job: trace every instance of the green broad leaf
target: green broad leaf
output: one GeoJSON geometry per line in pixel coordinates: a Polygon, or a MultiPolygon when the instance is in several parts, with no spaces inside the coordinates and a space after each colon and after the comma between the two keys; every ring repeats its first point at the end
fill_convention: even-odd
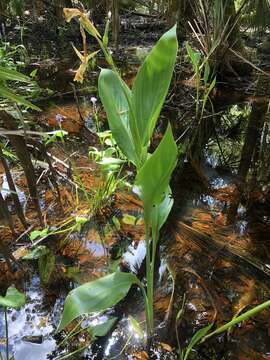
{"type": "Polygon", "coordinates": [[[2,306],[6,308],[12,308],[17,309],[25,305],[26,299],[24,294],[20,292],[14,287],[9,287],[7,290],[6,295],[5,297],[1,296],[0,297],[0,306],[2,306]]]}
{"type": "Polygon", "coordinates": [[[140,197],[144,204],[145,214],[145,221],[149,224],[154,206],[158,206],[163,201],[169,186],[170,178],[177,162],[177,154],[178,152],[176,144],[174,140],[170,124],[169,123],[165,134],[159,145],[155,151],[146,161],[138,173],[136,178],[135,183],[138,188],[140,197]]]}
{"type": "Polygon", "coordinates": [[[153,208],[152,215],[152,219],[151,224],[152,222],[152,228],[157,230],[157,232],[158,232],[166,221],[171,210],[173,205],[174,199],[173,201],[171,190],[169,185],[167,189],[166,189],[164,198],[162,202],[158,205],[153,208]]]}
{"type": "Polygon", "coordinates": [[[32,70],[30,74],[30,76],[31,78],[35,78],[37,74],[38,70],[37,67],[36,69],[32,70]]]}
{"type": "Polygon", "coordinates": [[[130,315],[128,318],[129,320],[133,330],[137,336],[141,339],[145,338],[144,337],[144,334],[140,326],[140,325],[135,318],[130,315]]]}
{"type": "Polygon", "coordinates": [[[5,67],[0,66],[0,80],[7,80],[24,82],[29,83],[30,81],[29,77],[26,76],[14,70],[9,69],[5,67]]]}
{"type": "Polygon", "coordinates": [[[184,353],[184,355],[183,360],[187,360],[190,352],[193,348],[207,333],[211,328],[213,325],[214,324],[210,324],[205,327],[197,331],[192,338],[187,347],[184,353]]]}
{"type": "Polygon", "coordinates": [[[22,257],[24,258],[21,259],[26,260],[36,260],[45,255],[49,253],[49,249],[45,246],[44,245],[40,245],[35,248],[28,254],[22,257]]]}
{"type": "Polygon", "coordinates": [[[47,284],[49,281],[53,271],[55,267],[55,255],[50,252],[40,257],[38,261],[38,264],[40,279],[43,284],[47,284]]]}
{"type": "Polygon", "coordinates": [[[103,170],[110,172],[111,171],[115,171],[119,169],[120,165],[124,163],[125,161],[118,158],[108,157],[101,157],[103,158],[99,161],[96,162],[101,166],[103,170]]]}
{"type": "Polygon", "coordinates": [[[122,221],[124,221],[122,222],[128,225],[135,225],[137,220],[138,219],[134,216],[128,214],[124,214],[123,217],[122,221]]]}
{"type": "Polygon", "coordinates": [[[35,230],[30,233],[30,240],[33,241],[40,237],[40,238],[44,237],[48,235],[49,229],[47,228],[45,228],[41,230],[35,230]]]}
{"type": "Polygon", "coordinates": [[[6,87],[2,86],[0,86],[0,97],[10,100],[16,103],[20,104],[37,111],[41,111],[41,109],[30,102],[23,97],[17,95],[6,87]]]}
{"type": "Polygon", "coordinates": [[[58,331],[63,330],[67,324],[68,324],[73,320],[82,315],[105,310],[113,306],[125,297],[131,286],[138,283],[138,279],[134,274],[119,272],[115,272],[91,282],[86,283],[76,288],[70,292],[65,301],[63,315],[60,323],[58,327],[58,331]]]}
{"type": "Polygon", "coordinates": [[[122,82],[118,75],[111,70],[103,68],[99,76],[98,84],[99,94],[103,105],[107,114],[110,129],[112,132],[113,137],[121,150],[130,161],[136,164],[137,161],[135,148],[129,122],[129,106],[127,98],[128,96],[131,103],[131,92],[127,85],[122,82]]]}
{"type": "Polygon", "coordinates": [[[88,218],[79,216],[78,215],[75,219],[76,224],[83,225],[88,221],[88,218]]]}
{"type": "Polygon", "coordinates": [[[141,140],[142,146],[147,146],[151,137],[164,102],[166,98],[171,80],[176,59],[178,47],[176,32],[176,26],[175,26],[164,34],[157,43],[145,60],[138,73],[135,80],[132,91],[132,101],[134,112],[134,114],[137,124],[139,136],[141,140]]]}
{"type": "Polygon", "coordinates": [[[93,340],[94,340],[98,337],[102,337],[106,335],[111,330],[115,323],[116,323],[117,319],[116,317],[112,317],[105,322],[101,324],[95,325],[97,326],[92,326],[88,327],[87,331],[88,331],[92,339],[93,340]]]}

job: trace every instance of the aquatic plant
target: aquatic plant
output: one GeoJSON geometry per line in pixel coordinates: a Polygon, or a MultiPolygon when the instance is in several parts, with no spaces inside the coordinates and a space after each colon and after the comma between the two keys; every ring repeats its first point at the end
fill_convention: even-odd
{"type": "Polygon", "coordinates": [[[196,103],[195,101],[196,109],[196,118],[199,120],[203,118],[205,108],[206,104],[210,99],[209,97],[211,93],[215,87],[216,83],[216,76],[212,80],[211,70],[209,64],[208,59],[205,55],[203,58],[199,52],[195,52],[189,44],[190,43],[185,43],[187,53],[191,61],[194,73],[196,84],[196,103]],[[200,100],[200,89],[202,85],[203,91],[202,97],[200,100]],[[199,113],[199,105],[201,99],[202,104],[200,114],[199,113]]]}
{"type": "Polygon", "coordinates": [[[120,76],[114,64],[110,53],[107,47],[108,27],[106,26],[105,36],[101,37],[89,20],[83,13],[76,9],[69,9],[64,11],[69,19],[74,16],[79,16],[80,23],[99,43],[112,70],[102,69],[99,78],[99,94],[107,114],[110,129],[114,139],[120,149],[127,158],[136,167],[135,191],[143,201],[146,243],[146,269],[147,287],[146,291],[143,284],[134,274],[117,272],[108,275],[92,282],[86,283],[71,291],[65,301],[64,309],[61,321],[58,327],[58,331],[62,330],[68,323],[83,314],[98,311],[103,311],[119,302],[128,292],[132,284],[140,287],[144,298],[146,314],[148,335],[153,335],[154,327],[154,312],[153,308],[154,296],[154,284],[155,256],[158,244],[159,231],[166,220],[172,207],[173,201],[169,184],[171,176],[177,161],[177,147],[173,137],[171,126],[169,124],[162,140],[153,154],[147,153],[155,126],[167,94],[175,64],[178,46],[175,26],[164,34],[144,61],[136,77],[132,91],[126,84],[120,76]]]}
{"type": "MultiPolygon", "coordinates": [[[[203,328],[199,330],[194,334],[187,347],[181,351],[179,340],[178,341],[178,345],[180,353],[179,358],[181,360],[188,360],[189,355],[193,348],[198,344],[202,343],[211,337],[222,333],[228,331],[233,327],[241,322],[246,320],[269,307],[270,307],[270,300],[268,300],[263,303],[258,305],[250,310],[246,311],[242,314],[235,317],[233,319],[222,326],[210,332],[210,331],[214,324],[212,323],[203,328]]],[[[180,309],[181,313],[183,312],[183,309],[180,309]]],[[[178,340],[178,333],[177,338],[178,340]]]]}

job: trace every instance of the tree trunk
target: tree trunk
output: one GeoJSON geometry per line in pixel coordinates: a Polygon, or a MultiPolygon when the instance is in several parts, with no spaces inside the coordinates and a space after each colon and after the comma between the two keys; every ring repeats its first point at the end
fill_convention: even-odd
{"type": "Polygon", "coordinates": [[[120,24],[119,5],[119,0],[106,0],[106,7],[107,13],[110,11],[112,15],[112,32],[114,45],[116,49],[117,50],[118,50],[119,44],[119,36],[120,24]]]}
{"type": "Polygon", "coordinates": [[[241,158],[238,170],[238,176],[243,184],[246,180],[246,179],[252,160],[256,147],[257,142],[260,137],[262,128],[264,123],[265,116],[267,112],[268,107],[268,103],[262,102],[264,103],[253,102],[251,112],[249,117],[248,124],[245,137],[245,140],[242,151],[241,158]]]}

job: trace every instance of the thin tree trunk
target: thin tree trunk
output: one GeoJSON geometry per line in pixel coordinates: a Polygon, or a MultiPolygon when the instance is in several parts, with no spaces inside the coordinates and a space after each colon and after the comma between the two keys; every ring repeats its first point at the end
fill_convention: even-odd
{"type": "Polygon", "coordinates": [[[245,140],[242,151],[241,158],[238,170],[238,175],[241,182],[245,182],[252,160],[256,147],[257,142],[260,136],[261,132],[264,122],[265,116],[267,112],[268,107],[268,103],[262,102],[264,103],[253,102],[251,112],[249,117],[248,124],[245,137],[245,140]]]}
{"type": "MultiPolygon", "coordinates": [[[[23,168],[25,173],[30,194],[36,210],[41,224],[43,227],[43,219],[38,197],[36,175],[35,177],[35,172],[27,146],[25,140],[22,136],[14,135],[9,135],[8,137],[13,147],[15,148],[16,154],[21,162],[23,168]]],[[[5,126],[8,130],[17,130],[16,126],[14,123],[15,119],[11,115],[4,111],[0,111],[0,117],[3,122],[5,126]]]]}
{"type": "Polygon", "coordinates": [[[5,170],[7,180],[9,187],[9,188],[11,191],[11,195],[13,202],[15,206],[16,212],[21,222],[25,228],[26,229],[28,225],[26,220],[24,214],[19,198],[17,194],[16,188],[10,171],[8,164],[5,158],[1,148],[0,149],[0,159],[2,163],[5,170]]]}

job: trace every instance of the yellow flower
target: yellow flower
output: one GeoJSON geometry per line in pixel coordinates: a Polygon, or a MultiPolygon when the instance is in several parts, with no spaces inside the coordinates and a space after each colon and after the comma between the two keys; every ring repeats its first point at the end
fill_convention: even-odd
{"type": "Polygon", "coordinates": [[[100,51],[96,51],[92,53],[87,55],[86,51],[83,55],[82,55],[77,48],[73,45],[72,45],[74,50],[81,61],[81,65],[80,66],[76,71],[75,78],[74,76],[74,81],[76,81],[82,83],[83,83],[84,77],[85,72],[86,72],[89,60],[95,56],[100,51]]]}

